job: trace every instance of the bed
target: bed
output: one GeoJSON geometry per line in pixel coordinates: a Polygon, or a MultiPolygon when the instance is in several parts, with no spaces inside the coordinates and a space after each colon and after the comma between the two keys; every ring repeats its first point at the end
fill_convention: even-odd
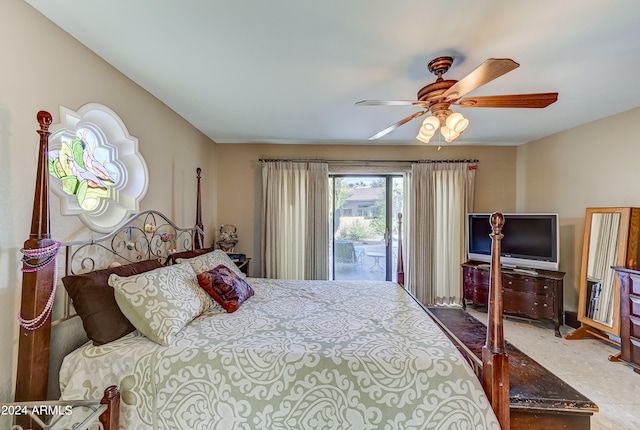
{"type": "MultiPolygon", "coordinates": [[[[487,340],[483,353],[484,369],[480,380],[444,332],[436,324],[417,300],[400,284],[388,282],[340,281],[299,281],[246,278],[222,251],[201,248],[200,195],[195,229],[181,229],[155,210],[138,214],[105,238],[66,245],[66,282],[87,276],[104,280],[105,270],[119,308],[132,325],[124,328],[115,323],[84,325],[91,340],[65,357],[59,372],[62,401],[99,398],[106,387],[119,387],[119,429],[212,428],[320,429],[508,428],[509,409],[507,364],[502,333],[499,263],[499,252],[494,252],[492,275],[494,279],[487,340]],[[142,264],[152,265],[144,270],[131,269],[142,264]],[[116,326],[116,333],[103,333],[116,326]]],[[[20,348],[16,401],[39,400],[43,390],[25,383],[44,364],[33,358],[49,348],[50,320],[30,334],[30,348],[20,348]]],[[[46,166],[39,169],[31,237],[34,249],[49,244],[46,166]]],[[[51,288],[45,280],[27,275],[23,285],[23,314],[37,316],[51,288]]],[[[46,154],[48,118],[40,112],[41,155],[46,154]]],[[[492,218],[495,248],[500,246],[502,216],[497,214],[492,218]]],[[[398,281],[404,280],[401,251],[398,260],[398,281]]],[[[73,305],[83,308],[77,292],[73,305]]]]}

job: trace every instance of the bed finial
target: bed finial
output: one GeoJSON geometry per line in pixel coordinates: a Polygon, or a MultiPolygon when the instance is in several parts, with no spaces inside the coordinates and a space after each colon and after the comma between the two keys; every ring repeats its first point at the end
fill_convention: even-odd
{"type": "Polygon", "coordinates": [[[49,112],[45,111],[39,111],[37,115],[37,119],[39,124],[40,124],[41,130],[47,132],[52,122],[52,116],[49,112]]]}
{"type": "Polygon", "coordinates": [[[199,167],[196,168],[197,180],[197,197],[196,216],[196,220],[195,224],[198,230],[194,232],[194,249],[203,249],[203,239],[204,233],[202,221],[201,194],[201,173],[202,169],[199,167]]]}
{"type": "Polygon", "coordinates": [[[502,230],[505,220],[503,214],[497,212],[490,215],[490,222],[492,229],[490,236],[492,240],[491,263],[491,277],[489,289],[489,296],[487,330],[486,342],[482,349],[483,369],[482,367],[483,386],[503,430],[510,428],[509,368],[507,355],[505,350],[502,320],[503,316],[502,278],[500,258],[501,250],[502,230]]]}

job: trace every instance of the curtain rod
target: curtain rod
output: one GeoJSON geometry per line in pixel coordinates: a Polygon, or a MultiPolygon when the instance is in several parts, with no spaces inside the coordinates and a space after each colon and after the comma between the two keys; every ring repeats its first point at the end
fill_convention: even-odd
{"type": "Polygon", "coordinates": [[[398,164],[415,163],[478,163],[479,159],[468,159],[446,160],[448,159],[440,160],[430,160],[426,159],[420,160],[332,160],[310,159],[261,159],[257,160],[263,163],[270,162],[321,162],[333,164],[367,164],[394,163],[398,164]]]}

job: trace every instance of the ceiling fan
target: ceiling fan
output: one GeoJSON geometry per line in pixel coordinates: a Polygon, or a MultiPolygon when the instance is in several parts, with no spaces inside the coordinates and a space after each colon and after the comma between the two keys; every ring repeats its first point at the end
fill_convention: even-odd
{"type": "Polygon", "coordinates": [[[459,113],[451,111],[450,106],[456,106],[466,108],[544,108],[557,101],[558,93],[544,93],[486,96],[468,97],[462,98],[467,94],[495,79],[517,68],[519,64],[510,59],[490,58],[459,81],[442,79],[443,74],[447,72],[453,63],[453,57],[443,56],[432,60],[428,65],[428,70],[437,77],[436,81],[420,89],[417,94],[417,100],[366,100],[355,103],[357,106],[370,105],[415,105],[424,109],[408,116],[370,137],[369,140],[376,140],[412,120],[426,114],[431,113],[425,120],[420,129],[417,139],[427,143],[439,127],[446,141],[451,142],[461,134],[468,125],[468,121],[459,113]]]}

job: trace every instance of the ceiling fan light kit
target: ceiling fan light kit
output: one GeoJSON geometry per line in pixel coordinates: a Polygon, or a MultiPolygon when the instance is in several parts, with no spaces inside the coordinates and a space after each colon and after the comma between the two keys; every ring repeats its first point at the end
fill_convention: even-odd
{"type": "Polygon", "coordinates": [[[446,120],[446,126],[450,129],[459,134],[461,134],[467,127],[469,123],[469,120],[463,117],[463,115],[457,112],[455,112],[448,116],[446,120]]]}
{"type": "Polygon", "coordinates": [[[447,143],[450,143],[458,137],[459,137],[459,134],[445,126],[441,128],[441,133],[447,143]]]}
{"type": "Polygon", "coordinates": [[[430,139],[434,136],[436,130],[432,131],[428,131],[421,128],[420,131],[416,137],[416,139],[424,143],[429,143],[430,139]]]}
{"type": "Polygon", "coordinates": [[[429,136],[421,132],[416,136],[416,139],[426,144],[429,143],[430,140],[433,135],[429,136]]]}
{"type": "Polygon", "coordinates": [[[437,116],[430,116],[425,119],[421,128],[416,139],[424,143],[429,143],[429,141],[434,135],[437,129],[440,128],[440,132],[445,141],[449,143],[458,138],[467,127],[469,123],[468,119],[464,118],[462,114],[448,110],[438,112],[437,116]]]}
{"type": "Polygon", "coordinates": [[[427,144],[439,127],[446,142],[451,142],[460,136],[469,125],[469,121],[461,114],[450,109],[452,105],[465,108],[543,108],[557,101],[558,93],[523,94],[473,97],[461,99],[467,94],[495,79],[517,68],[519,64],[510,59],[489,59],[459,81],[453,80],[443,80],[442,75],[447,72],[453,63],[453,57],[438,57],[428,64],[429,71],[437,77],[436,81],[420,89],[417,94],[417,100],[367,100],[356,103],[356,105],[413,105],[425,109],[408,116],[370,137],[369,140],[375,140],[387,134],[410,121],[425,114],[431,114],[423,122],[415,139],[427,144]]]}
{"type": "Polygon", "coordinates": [[[440,126],[440,120],[434,116],[430,116],[425,119],[423,123],[423,127],[426,132],[430,132],[433,134],[440,126]]]}

